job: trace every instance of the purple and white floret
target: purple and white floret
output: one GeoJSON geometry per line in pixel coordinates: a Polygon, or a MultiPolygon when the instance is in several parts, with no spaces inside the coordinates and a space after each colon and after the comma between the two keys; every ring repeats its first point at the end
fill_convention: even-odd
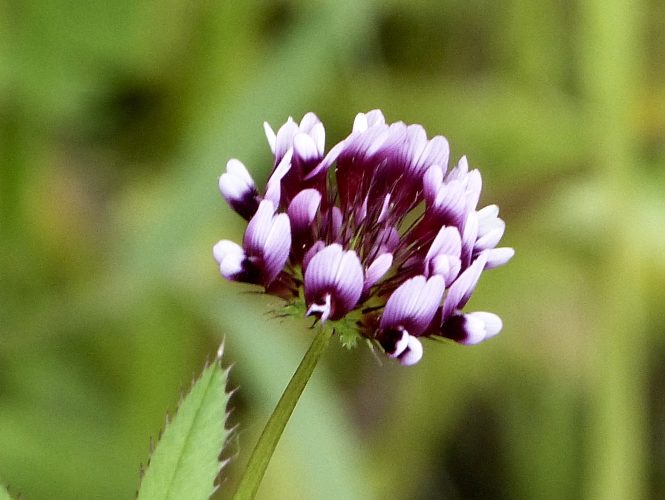
{"type": "Polygon", "coordinates": [[[312,257],[305,272],[304,283],[305,302],[308,307],[306,315],[317,315],[322,323],[329,319],[333,320],[341,318],[355,307],[362,293],[364,278],[361,262],[354,251],[344,251],[341,245],[335,243],[325,247],[312,257]]]}
{"type": "Polygon", "coordinates": [[[369,339],[404,366],[417,363],[423,355],[422,337],[444,337],[469,346],[495,336],[502,328],[501,318],[490,312],[463,312],[484,270],[502,266],[514,256],[513,248],[497,247],[506,229],[496,204],[478,208],[482,184],[480,171],[471,168],[465,155],[449,170],[450,147],[442,135],[429,139],[422,125],[388,124],[379,109],[356,115],[351,133],[325,153],[325,128],[316,115],[308,112],[298,124],[291,118],[274,132],[268,124],[263,124],[274,161],[262,195],[241,161],[231,159],[219,181],[220,191],[231,207],[249,222],[241,245],[223,239],[212,249],[222,275],[227,279],[263,285],[265,291],[302,307],[302,312],[335,329],[353,328],[356,334],[369,339]]]}
{"type": "Polygon", "coordinates": [[[242,162],[236,159],[230,159],[227,164],[227,169],[226,173],[222,174],[219,179],[219,189],[225,199],[234,210],[247,220],[251,218],[257,210],[259,202],[257,198],[258,192],[251,176],[242,162]]]}

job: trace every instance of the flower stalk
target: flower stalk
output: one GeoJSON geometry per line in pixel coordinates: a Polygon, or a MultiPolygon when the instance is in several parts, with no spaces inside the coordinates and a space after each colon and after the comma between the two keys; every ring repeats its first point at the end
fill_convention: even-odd
{"type": "Polygon", "coordinates": [[[234,500],[250,500],[254,499],[271,458],[289,419],[319,360],[329,343],[332,333],[329,329],[322,326],[313,340],[281,397],[256,444],[235,494],[234,500]]]}

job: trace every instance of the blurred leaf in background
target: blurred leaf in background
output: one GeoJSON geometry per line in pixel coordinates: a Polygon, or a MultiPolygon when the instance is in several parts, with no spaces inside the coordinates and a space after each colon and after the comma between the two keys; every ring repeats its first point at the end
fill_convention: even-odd
{"type": "Polygon", "coordinates": [[[222,282],[210,253],[219,238],[240,239],[242,225],[217,194],[217,177],[230,157],[240,158],[260,180],[273,165],[261,126],[265,119],[274,127],[311,109],[326,123],[329,146],[347,134],[357,112],[381,107],[388,119],[423,124],[429,133],[448,136],[454,161],[464,154],[482,170],[488,199],[497,200],[507,224],[506,244],[518,249],[514,263],[484,277],[470,306],[499,313],[505,324],[502,335],[477,348],[433,344],[418,367],[379,366],[368,351],[331,348],[299,404],[258,496],[262,498],[662,498],[665,494],[665,323],[663,319],[665,249],[665,7],[655,0],[461,2],[456,0],[403,2],[281,0],[275,2],[6,0],[0,7],[0,481],[30,499],[133,498],[138,484],[139,468],[167,413],[224,335],[235,367],[231,385],[241,387],[232,400],[239,429],[239,458],[229,469],[230,492],[252,445],[312,335],[306,322],[274,320],[267,299],[222,282]]]}
{"type": "Polygon", "coordinates": [[[143,500],[159,500],[170,498],[208,499],[218,488],[217,479],[226,462],[220,460],[232,432],[225,424],[229,414],[226,409],[230,396],[226,388],[229,370],[222,367],[223,344],[214,361],[205,367],[200,377],[194,381],[190,390],[179,403],[178,409],[172,418],[167,419],[166,425],[141,477],[141,482],[137,498],[143,500]]]}

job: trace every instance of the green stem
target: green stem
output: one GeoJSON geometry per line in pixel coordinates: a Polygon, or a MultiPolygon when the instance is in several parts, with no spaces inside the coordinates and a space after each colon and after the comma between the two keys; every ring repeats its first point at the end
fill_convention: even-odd
{"type": "Polygon", "coordinates": [[[327,328],[320,328],[319,332],[315,337],[275,408],[264,429],[253,451],[234,497],[234,500],[252,500],[255,496],[268,465],[285,427],[299,399],[331,337],[332,333],[327,328]]]}
{"type": "Polygon", "coordinates": [[[612,208],[612,230],[603,238],[604,260],[597,268],[597,290],[603,305],[587,365],[590,369],[588,408],[589,412],[585,434],[588,449],[584,496],[589,499],[614,498],[637,500],[648,496],[645,480],[650,469],[649,456],[648,400],[646,376],[649,356],[647,345],[648,321],[645,310],[642,256],[637,226],[635,193],[639,193],[638,145],[640,138],[632,120],[639,103],[640,89],[644,88],[644,41],[642,12],[646,12],[647,2],[632,0],[585,0],[578,2],[583,40],[580,53],[588,103],[592,160],[601,187],[607,194],[608,206],[612,208]]]}

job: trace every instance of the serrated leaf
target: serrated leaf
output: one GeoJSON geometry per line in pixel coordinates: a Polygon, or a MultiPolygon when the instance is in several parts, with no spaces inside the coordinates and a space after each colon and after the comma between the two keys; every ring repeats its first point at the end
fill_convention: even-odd
{"type": "Polygon", "coordinates": [[[226,426],[227,413],[226,408],[230,395],[226,390],[228,371],[221,367],[221,350],[216,360],[204,369],[200,377],[193,385],[189,393],[181,403],[174,417],[166,426],[160,440],[152,455],[142,480],[138,495],[139,500],[189,499],[194,500],[209,498],[215,491],[215,481],[223,464],[218,460],[231,432],[226,426]]]}
{"type": "Polygon", "coordinates": [[[0,484],[0,500],[12,500],[12,498],[4,486],[0,484]]]}

